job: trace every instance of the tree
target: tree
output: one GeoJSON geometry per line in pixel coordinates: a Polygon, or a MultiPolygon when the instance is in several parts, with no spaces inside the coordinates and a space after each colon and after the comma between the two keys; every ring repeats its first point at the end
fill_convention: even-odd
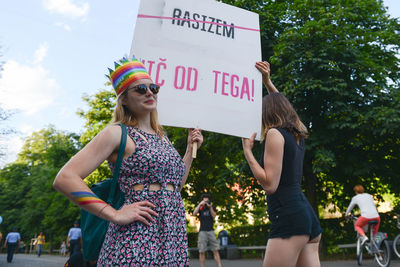
{"type": "MultiPolygon", "coordinates": [[[[83,95],[83,99],[88,105],[90,109],[86,111],[82,110],[78,110],[77,113],[78,115],[86,120],[85,125],[85,129],[80,138],[80,142],[84,145],[88,143],[103,129],[110,123],[115,105],[115,94],[111,91],[104,90],[100,90],[92,96],[83,95]]],[[[111,171],[109,169],[105,161],[91,174],[85,179],[86,182],[89,186],[102,180],[108,177],[112,177],[111,171]]]]}
{"type": "MultiPolygon", "coordinates": [[[[4,140],[5,136],[10,134],[14,132],[14,130],[8,126],[3,124],[11,117],[11,115],[14,113],[11,111],[3,109],[0,105],[0,140],[4,140]]],[[[5,151],[5,147],[3,143],[0,143],[0,160],[2,160],[6,154],[4,151],[5,151]]],[[[0,62],[0,77],[1,79],[1,75],[3,68],[2,69],[3,62],[0,62]]],[[[0,53],[0,57],[2,56],[0,53]]]]}
{"type": "Polygon", "coordinates": [[[399,79],[399,60],[396,56],[399,50],[399,22],[388,15],[381,0],[350,1],[340,0],[330,0],[260,1],[245,0],[241,1],[223,1],[260,13],[262,40],[264,58],[272,61],[273,79],[276,85],[291,101],[310,131],[304,165],[304,177],[305,190],[308,198],[316,211],[318,204],[325,206],[333,202],[341,211],[348,203],[352,187],[357,183],[362,183],[373,193],[378,193],[378,198],[385,192],[398,192],[400,185],[395,180],[399,171],[398,161],[400,140],[398,133],[400,116],[399,79]]]}
{"type": "Polygon", "coordinates": [[[48,129],[44,129],[34,133],[26,139],[25,143],[15,162],[8,165],[0,171],[0,209],[2,209],[4,222],[0,227],[4,230],[10,230],[11,226],[16,226],[21,232],[24,239],[32,237],[41,231],[45,233],[50,242],[55,238],[65,237],[68,229],[72,224],[73,221],[79,217],[79,208],[51,187],[57,173],[62,166],[80,149],[81,145],[78,141],[78,135],[56,131],[51,125],[48,129]]]}
{"type": "MultiPolygon", "coordinates": [[[[11,111],[5,110],[4,109],[0,107],[0,137],[3,141],[6,136],[14,132],[14,130],[8,126],[3,124],[11,117],[12,113],[11,111]]],[[[2,160],[5,156],[6,155],[4,143],[0,143],[0,160],[2,160]]]]}

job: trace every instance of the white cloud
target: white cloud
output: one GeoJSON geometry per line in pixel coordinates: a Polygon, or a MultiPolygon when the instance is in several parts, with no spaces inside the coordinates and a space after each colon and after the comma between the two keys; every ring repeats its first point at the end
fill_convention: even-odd
{"type": "Polygon", "coordinates": [[[24,139],[20,137],[12,137],[8,143],[8,147],[7,151],[12,155],[16,155],[15,156],[20,152],[22,148],[24,143],[24,139]]]}
{"type": "Polygon", "coordinates": [[[0,140],[0,143],[7,152],[5,156],[4,157],[0,159],[0,168],[4,167],[7,163],[13,162],[17,159],[17,155],[21,150],[23,146],[24,142],[23,138],[15,136],[11,138],[7,138],[7,137],[2,140],[0,140]]]}
{"type": "Polygon", "coordinates": [[[47,52],[48,46],[47,44],[42,44],[34,55],[34,65],[27,65],[21,64],[13,60],[8,60],[3,66],[3,70],[0,79],[0,106],[5,109],[14,109],[19,110],[29,115],[37,112],[52,104],[60,88],[60,86],[54,78],[49,77],[49,71],[40,65],[47,52]]]}
{"type": "Polygon", "coordinates": [[[34,58],[34,64],[36,65],[41,63],[44,58],[47,54],[48,48],[48,44],[46,43],[42,43],[39,48],[35,51],[34,58]]]}
{"type": "Polygon", "coordinates": [[[72,109],[70,108],[72,107],[66,107],[60,106],[58,109],[58,115],[63,118],[72,118],[76,117],[76,110],[72,109]]]}
{"type": "Polygon", "coordinates": [[[43,0],[43,5],[48,11],[56,13],[73,18],[82,18],[84,19],[87,15],[89,11],[89,4],[88,2],[84,2],[80,4],[75,4],[73,0],[43,0]]]}
{"type": "Polygon", "coordinates": [[[69,32],[72,30],[70,26],[67,24],[62,22],[58,22],[57,21],[56,26],[60,27],[69,32]]]}
{"type": "Polygon", "coordinates": [[[27,136],[34,132],[35,130],[32,125],[26,124],[20,124],[22,125],[18,126],[18,132],[20,132],[24,135],[27,136]]]}

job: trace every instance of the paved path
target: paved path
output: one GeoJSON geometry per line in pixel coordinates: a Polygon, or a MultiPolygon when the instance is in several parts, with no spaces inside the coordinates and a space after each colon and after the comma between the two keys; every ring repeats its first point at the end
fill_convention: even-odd
{"type": "Polygon", "coordinates": [[[0,254],[0,267],[56,267],[63,267],[68,258],[59,256],[47,255],[46,254],[41,256],[42,257],[38,257],[35,255],[21,254],[14,254],[14,256],[13,260],[11,264],[8,264],[6,258],[7,258],[7,254],[2,253],[4,254],[0,254]]]}
{"type": "MultiPolygon", "coordinates": [[[[15,254],[12,264],[7,264],[6,259],[6,254],[0,254],[0,267],[62,267],[68,258],[65,257],[49,255],[42,255],[40,258],[34,255],[20,254],[15,254]]],[[[262,259],[248,259],[246,260],[222,260],[222,267],[262,267],[262,259]]],[[[355,260],[351,261],[324,261],[321,263],[322,267],[356,267],[358,266],[355,260]]],[[[368,260],[362,265],[367,267],[371,267],[378,266],[372,260],[368,260]]],[[[214,260],[207,259],[206,263],[206,267],[215,267],[216,265],[214,260]]],[[[198,260],[190,260],[190,267],[200,267],[198,260]]],[[[400,267],[400,260],[392,261],[391,267],[400,267]]]]}

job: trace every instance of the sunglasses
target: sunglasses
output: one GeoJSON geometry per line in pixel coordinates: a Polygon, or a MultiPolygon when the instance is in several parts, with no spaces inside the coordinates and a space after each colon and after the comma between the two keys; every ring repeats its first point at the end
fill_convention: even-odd
{"type": "Polygon", "coordinates": [[[134,86],[128,89],[133,89],[140,94],[145,95],[148,89],[154,94],[157,94],[159,92],[160,88],[160,86],[156,84],[147,84],[149,85],[144,84],[141,84],[134,86]]]}

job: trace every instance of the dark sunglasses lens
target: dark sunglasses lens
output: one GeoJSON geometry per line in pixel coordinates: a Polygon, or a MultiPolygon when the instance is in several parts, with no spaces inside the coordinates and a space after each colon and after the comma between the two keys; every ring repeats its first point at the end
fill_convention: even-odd
{"type": "Polygon", "coordinates": [[[136,86],[136,91],[141,94],[145,94],[147,91],[147,86],[144,84],[140,84],[136,86]]]}
{"type": "Polygon", "coordinates": [[[159,92],[160,86],[156,84],[151,84],[150,83],[149,88],[152,92],[153,94],[157,94],[159,92]]]}

